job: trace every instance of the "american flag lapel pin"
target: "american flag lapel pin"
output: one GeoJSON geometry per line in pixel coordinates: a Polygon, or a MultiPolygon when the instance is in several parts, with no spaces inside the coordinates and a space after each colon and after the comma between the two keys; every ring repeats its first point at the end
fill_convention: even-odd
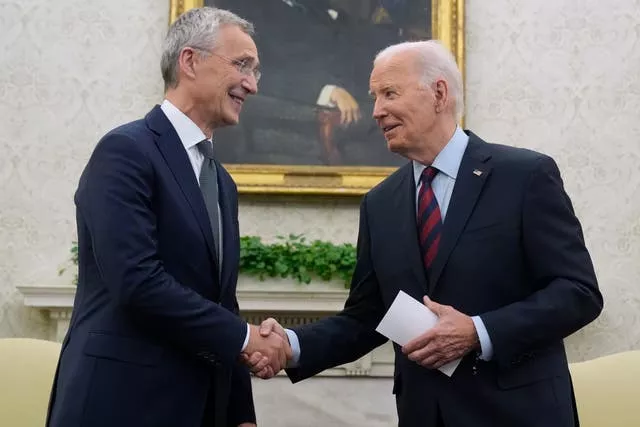
{"type": "Polygon", "coordinates": [[[476,169],[474,169],[473,172],[473,174],[477,176],[481,176],[483,173],[483,171],[476,169]]]}

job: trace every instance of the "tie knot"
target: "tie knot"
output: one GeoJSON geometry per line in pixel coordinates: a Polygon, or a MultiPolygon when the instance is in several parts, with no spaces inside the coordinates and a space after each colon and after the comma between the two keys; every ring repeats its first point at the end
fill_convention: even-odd
{"type": "Polygon", "coordinates": [[[421,180],[424,184],[429,185],[430,185],[433,179],[437,174],[439,171],[438,169],[432,166],[429,166],[424,169],[421,176],[421,180]]]}
{"type": "Polygon", "coordinates": [[[197,146],[201,154],[206,158],[210,159],[214,159],[214,153],[213,146],[212,142],[207,139],[205,139],[197,144],[197,146]]]}

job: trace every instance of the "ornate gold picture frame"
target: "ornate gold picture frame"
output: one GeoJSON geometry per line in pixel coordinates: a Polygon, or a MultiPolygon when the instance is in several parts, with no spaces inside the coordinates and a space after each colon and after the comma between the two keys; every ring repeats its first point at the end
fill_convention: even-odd
{"type": "MultiPolygon", "coordinates": [[[[225,162],[225,166],[232,175],[241,193],[252,194],[336,195],[361,195],[394,171],[397,167],[371,166],[348,166],[257,164],[225,162]]],[[[464,0],[431,0],[431,38],[441,40],[454,54],[460,67],[464,71],[464,0]]],[[[170,0],[170,22],[174,21],[179,15],[191,8],[210,4],[205,0],[170,0]]]]}

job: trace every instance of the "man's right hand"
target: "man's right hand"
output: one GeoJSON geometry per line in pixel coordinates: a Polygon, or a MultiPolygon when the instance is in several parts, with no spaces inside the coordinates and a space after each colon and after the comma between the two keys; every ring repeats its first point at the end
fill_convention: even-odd
{"type": "Polygon", "coordinates": [[[359,105],[353,96],[346,90],[340,87],[335,87],[331,93],[330,99],[338,108],[341,114],[341,124],[346,125],[359,121],[361,116],[359,105]]]}
{"type": "Polygon", "coordinates": [[[259,330],[261,336],[265,337],[269,336],[272,332],[278,335],[288,342],[288,336],[284,328],[273,318],[268,318],[261,323],[259,330]]]}
{"type": "Polygon", "coordinates": [[[291,348],[283,328],[282,331],[285,337],[278,333],[265,333],[263,326],[249,325],[250,332],[249,341],[243,353],[243,359],[249,366],[251,371],[262,378],[268,378],[277,374],[280,370],[286,366],[287,362],[292,356],[291,348]]]}
{"type": "MultiPolygon", "coordinates": [[[[264,379],[269,379],[276,375],[280,370],[286,366],[286,360],[278,369],[268,362],[268,357],[259,352],[249,352],[249,344],[243,354],[243,359],[255,376],[264,379]]],[[[268,318],[262,322],[259,328],[259,334],[261,338],[267,339],[271,337],[276,337],[285,342],[287,351],[287,360],[291,359],[291,349],[287,334],[283,327],[273,318],[268,318]]],[[[254,325],[249,326],[252,334],[254,325]]],[[[252,338],[250,334],[250,344],[252,338]]]]}

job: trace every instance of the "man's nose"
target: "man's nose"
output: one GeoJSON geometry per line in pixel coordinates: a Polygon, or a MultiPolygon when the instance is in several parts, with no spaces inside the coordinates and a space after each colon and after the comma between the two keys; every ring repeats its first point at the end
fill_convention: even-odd
{"type": "Polygon", "coordinates": [[[257,79],[253,76],[248,76],[247,78],[242,80],[242,86],[248,93],[252,94],[256,94],[258,91],[258,86],[257,79]]]}
{"type": "Polygon", "coordinates": [[[373,116],[374,119],[378,120],[384,117],[386,114],[383,104],[380,100],[376,100],[374,103],[373,116]]]}

